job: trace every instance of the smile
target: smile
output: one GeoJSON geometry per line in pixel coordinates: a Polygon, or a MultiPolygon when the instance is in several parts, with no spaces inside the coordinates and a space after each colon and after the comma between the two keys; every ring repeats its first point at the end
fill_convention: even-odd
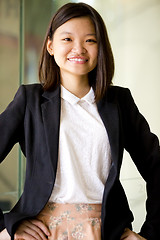
{"type": "Polygon", "coordinates": [[[85,63],[89,60],[82,58],[69,58],[67,59],[71,62],[80,63],[85,63]]]}

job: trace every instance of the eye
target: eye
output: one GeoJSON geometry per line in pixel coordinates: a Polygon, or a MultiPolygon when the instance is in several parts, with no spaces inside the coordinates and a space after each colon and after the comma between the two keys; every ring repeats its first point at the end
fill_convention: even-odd
{"type": "Polygon", "coordinates": [[[64,38],[63,41],[72,41],[71,38],[64,38]]]}
{"type": "Polygon", "coordinates": [[[96,43],[98,42],[94,39],[87,39],[86,42],[90,42],[93,43],[91,42],[96,43]]]}

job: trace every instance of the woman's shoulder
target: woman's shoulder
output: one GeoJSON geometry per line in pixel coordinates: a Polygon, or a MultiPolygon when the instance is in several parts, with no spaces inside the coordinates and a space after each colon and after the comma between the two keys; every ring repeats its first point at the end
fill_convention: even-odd
{"type": "Polygon", "coordinates": [[[108,89],[106,93],[106,98],[111,101],[114,101],[119,100],[117,101],[123,100],[131,96],[131,93],[129,89],[128,88],[119,86],[111,85],[108,89]]]}
{"type": "Polygon", "coordinates": [[[19,87],[22,88],[24,88],[27,93],[32,92],[38,92],[42,93],[43,91],[43,86],[41,84],[37,83],[32,83],[34,84],[23,84],[19,87]]]}
{"type": "Polygon", "coordinates": [[[19,89],[18,89],[17,93],[22,95],[26,97],[28,100],[31,99],[35,98],[36,97],[41,97],[43,93],[44,92],[43,87],[41,84],[37,83],[32,83],[34,84],[24,84],[20,85],[19,89]]]}
{"type": "Polygon", "coordinates": [[[34,105],[34,103],[36,104],[40,102],[41,102],[41,98],[43,94],[44,90],[43,91],[43,87],[42,85],[38,83],[33,83],[35,84],[24,84],[20,85],[18,90],[15,95],[14,101],[20,101],[20,102],[25,104],[26,105],[34,105]]]}
{"type": "Polygon", "coordinates": [[[114,94],[125,94],[126,92],[130,92],[129,88],[115,85],[112,85],[108,88],[108,92],[114,94]]]}

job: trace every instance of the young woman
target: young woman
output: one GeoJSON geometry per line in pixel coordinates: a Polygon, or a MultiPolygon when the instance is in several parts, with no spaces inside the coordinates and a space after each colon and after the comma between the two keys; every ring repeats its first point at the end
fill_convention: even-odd
{"type": "Polygon", "coordinates": [[[22,85],[19,89],[14,99],[7,108],[0,116],[0,160],[2,161],[16,142],[20,144],[21,148],[27,159],[26,178],[23,194],[17,204],[9,213],[0,215],[1,223],[0,240],[65,240],[69,239],[106,240],[138,240],[142,239],[157,240],[160,236],[160,196],[159,192],[160,182],[160,156],[159,143],[157,137],[151,133],[148,124],[137,108],[128,89],[112,86],[112,79],[114,71],[114,63],[111,49],[105,26],[101,17],[92,7],[83,3],[69,3],[60,8],[53,18],[51,22],[45,38],[39,70],[40,84],[22,85]],[[147,216],[139,234],[132,231],[131,225],[133,217],[128,205],[126,197],[119,180],[119,176],[124,148],[128,151],[147,184],[147,216]]]}

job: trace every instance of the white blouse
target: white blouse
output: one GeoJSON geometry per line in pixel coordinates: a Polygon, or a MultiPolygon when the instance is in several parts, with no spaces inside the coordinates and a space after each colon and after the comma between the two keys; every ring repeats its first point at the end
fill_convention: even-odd
{"type": "Polygon", "coordinates": [[[94,92],[92,88],[90,90],[82,99],[78,98],[62,86],[61,87],[61,112],[60,125],[59,148],[58,166],[57,169],[56,179],[53,191],[49,201],[60,203],[102,203],[104,187],[106,181],[109,173],[111,162],[111,151],[107,133],[103,123],[99,115],[94,98],[94,92]]]}

